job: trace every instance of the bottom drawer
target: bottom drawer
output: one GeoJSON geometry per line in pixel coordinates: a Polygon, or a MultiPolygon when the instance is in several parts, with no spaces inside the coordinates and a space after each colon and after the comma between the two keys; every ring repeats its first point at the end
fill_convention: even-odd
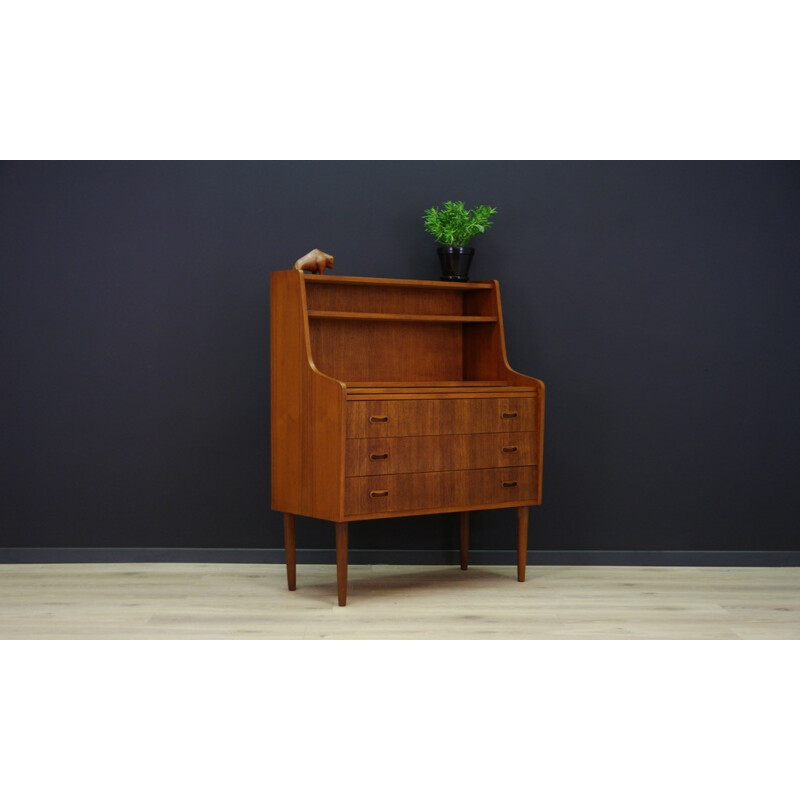
{"type": "Polygon", "coordinates": [[[538,485],[538,471],[536,466],[482,469],[353,477],[345,478],[345,516],[398,512],[427,509],[441,509],[518,502],[535,502],[538,485]]]}

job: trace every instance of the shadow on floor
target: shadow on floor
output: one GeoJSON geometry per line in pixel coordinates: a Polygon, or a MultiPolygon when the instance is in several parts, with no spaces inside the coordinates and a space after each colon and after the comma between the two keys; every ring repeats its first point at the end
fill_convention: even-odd
{"type": "MultiPolygon", "coordinates": [[[[348,579],[348,602],[355,596],[386,596],[396,594],[413,594],[419,591],[432,596],[441,593],[450,592],[454,587],[467,585],[482,586],[516,582],[516,567],[488,567],[482,566],[478,569],[473,568],[463,571],[457,567],[428,570],[415,570],[398,574],[394,573],[371,574],[363,577],[359,573],[358,567],[351,567],[348,579]]],[[[302,571],[299,566],[297,578],[297,591],[307,597],[319,598],[327,603],[336,598],[337,588],[334,569],[332,572],[333,581],[322,583],[309,583],[303,586],[302,571]]]]}

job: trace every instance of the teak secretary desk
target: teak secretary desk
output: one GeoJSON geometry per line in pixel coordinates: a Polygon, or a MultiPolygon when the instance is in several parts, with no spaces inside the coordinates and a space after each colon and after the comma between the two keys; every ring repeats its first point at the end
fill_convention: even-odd
{"type": "Polygon", "coordinates": [[[296,588],[295,514],[335,522],[339,606],[346,603],[348,522],[358,520],[459,511],[461,569],[467,569],[469,509],[517,507],[518,580],[525,580],[528,508],[541,502],[544,383],[513,371],[507,363],[498,282],[491,281],[464,283],[315,275],[293,269],[271,273],[271,452],[272,508],[283,512],[288,583],[290,591],[296,588]]]}

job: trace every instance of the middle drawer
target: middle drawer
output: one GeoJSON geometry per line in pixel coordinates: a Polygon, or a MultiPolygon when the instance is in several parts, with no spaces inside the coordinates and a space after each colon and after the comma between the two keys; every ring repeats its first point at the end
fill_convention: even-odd
{"type": "Polygon", "coordinates": [[[537,423],[537,397],[532,394],[528,396],[513,395],[468,399],[364,400],[349,400],[346,404],[346,439],[406,436],[512,432],[536,429],[537,423]]]}
{"type": "Polygon", "coordinates": [[[426,436],[386,437],[347,440],[346,446],[345,475],[350,476],[377,475],[416,472],[429,472],[478,468],[488,468],[508,466],[524,466],[536,464],[535,455],[535,434],[531,430],[507,433],[426,436]]]}

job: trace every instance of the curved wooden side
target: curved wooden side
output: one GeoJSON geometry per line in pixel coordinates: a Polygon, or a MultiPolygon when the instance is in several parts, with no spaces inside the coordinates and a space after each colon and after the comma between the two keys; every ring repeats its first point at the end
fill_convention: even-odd
{"type": "Polygon", "coordinates": [[[546,390],[544,382],[539,379],[524,375],[512,369],[508,361],[505,342],[505,338],[499,288],[497,283],[495,295],[500,336],[501,351],[506,378],[511,385],[520,386],[530,386],[538,389],[537,430],[537,442],[536,447],[539,467],[538,474],[538,488],[537,492],[538,504],[542,503],[543,451],[546,390]]]}
{"type": "Polygon", "coordinates": [[[337,521],[342,519],[344,500],[344,419],[345,385],[317,370],[312,360],[305,303],[305,287],[303,275],[295,270],[272,272],[270,281],[271,305],[270,334],[271,364],[271,463],[272,507],[278,511],[337,521]]]}
{"type": "Polygon", "coordinates": [[[497,323],[471,327],[464,331],[464,350],[465,380],[493,380],[506,381],[509,385],[530,387],[537,390],[538,394],[536,453],[540,468],[538,474],[538,503],[541,503],[542,483],[543,441],[545,402],[545,385],[543,381],[518,372],[510,366],[507,356],[499,282],[493,279],[491,292],[474,292],[465,298],[464,313],[497,317],[497,323]]]}

